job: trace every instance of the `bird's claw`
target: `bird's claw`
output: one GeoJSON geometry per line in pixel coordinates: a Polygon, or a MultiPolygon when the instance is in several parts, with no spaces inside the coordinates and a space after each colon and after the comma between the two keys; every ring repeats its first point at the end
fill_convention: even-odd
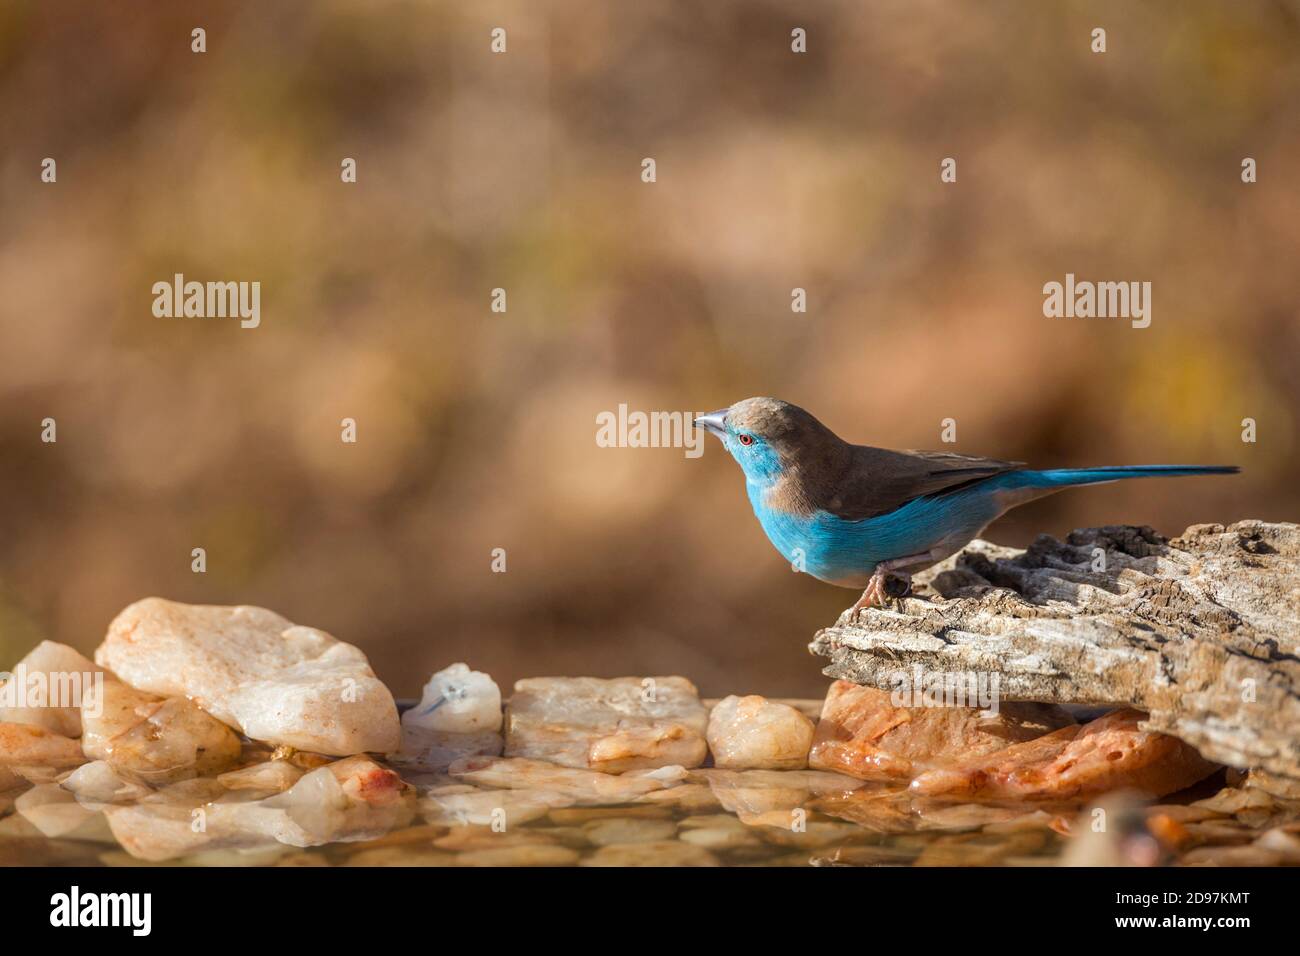
{"type": "Polygon", "coordinates": [[[871,607],[885,607],[897,600],[901,601],[911,590],[910,576],[883,572],[872,575],[862,596],[851,609],[851,619],[859,622],[863,611],[871,607]]]}
{"type": "Polygon", "coordinates": [[[873,573],[862,595],[851,609],[851,620],[860,621],[862,613],[865,609],[881,605],[884,599],[883,586],[883,575],[873,573]]]}

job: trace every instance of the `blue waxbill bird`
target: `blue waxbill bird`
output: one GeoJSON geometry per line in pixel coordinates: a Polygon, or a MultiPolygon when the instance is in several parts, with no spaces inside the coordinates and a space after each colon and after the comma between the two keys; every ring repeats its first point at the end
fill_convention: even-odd
{"type": "Polygon", "coordinates": [[[1130,478],[1235,473],[1235,466],[1156,465],[1032,471],[1020,463],[941,452],[895,451],[846,443],[804,409],[776,399],[758,396],[697,418],[694,423],[717,436],[743,469],[752,508],[772,544],[788,560],[820,580],[846,588],[866,588],[850,612],[884,602],[887,577],[901,578],[905,590],[912,574],[953,555],[1008,509],[1068,487],[1130,478]]]}

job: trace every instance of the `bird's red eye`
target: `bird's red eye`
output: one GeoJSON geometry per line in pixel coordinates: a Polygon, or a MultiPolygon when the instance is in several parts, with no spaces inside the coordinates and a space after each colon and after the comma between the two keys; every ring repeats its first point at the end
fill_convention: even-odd
{"type": "Polygon", "coordinates": [[[742,445],[749,446],[753,444],[754,438],[750,435],[741,433],[737,437],[742,445]]]}

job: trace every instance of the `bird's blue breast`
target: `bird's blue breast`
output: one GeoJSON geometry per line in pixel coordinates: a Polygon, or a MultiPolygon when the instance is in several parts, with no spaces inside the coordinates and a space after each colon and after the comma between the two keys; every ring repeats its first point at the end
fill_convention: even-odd
{"type": "Polygon", "coordinates": [[[1003,510],[995,495],[997,482],[986,482],[946,496],[915,498],[890,513],[851,522],[820,509],[804,515],[773,506],[769,501],[772,482],[748,480],[747,489],[753,510],[771,543],[791,563],[823,581],[847,587],[864,587],[877,563],[927,551],[948,537],[966,535],[973,538],[1003,510]]]}

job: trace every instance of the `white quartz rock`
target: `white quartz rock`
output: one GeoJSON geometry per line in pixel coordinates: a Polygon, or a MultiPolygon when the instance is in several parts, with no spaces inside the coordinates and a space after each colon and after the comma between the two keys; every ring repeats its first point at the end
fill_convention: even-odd
{"type": "Polygon", "coordinates": [[[69,646],[49,641],[42,641],[12,669],[12,677],[0,683],[0,721],[29,724],[72,739],[81,735],[81,698],[93,691],[103,671],[100,667],[69,646]],[[21,706],[24,702],[34,706],[21,706]]]}
{"type": "Polygon", "coordinates": [[[59,784],[62,788],[72,793],[82,805],[92,809],[100,809],[104,804],[119,803],[140,799],[150,794],[150,788],[115,769],[111,764],[103,760],[94,760],[61,777],[59,784]]]}
{"type": "Polygon", "coordinates": [[[202,850],[261,847],[293,842],[288,832],[293,827],[284,811],[267,811],[254,804],[215,804],[187,809],[177,804],[142,802],[134,805],[106,806],[104,812],[114,838],[133,858],[154,862],[166,861],[202,850]]]}
{"type": "Polygon", "coordinates": [[[422,770],[442,770],[459,758],[477,755],[497,756],[502,752],[503,742],[500,732],[503,719],[500,690],[488,674],[471,670],[465,663],[456,663],[434,674],[424,688],[420,703],[402,715],[402,743],[395,761],[422,770]]]}
{"type": "Polygon", "coordinates": [[[288,790],[304,775],[305,771],[287,760],[276,760],[267,761],[221,774],[216,779],[229,790],[246,790],[280,792],[288,790]]]}
{"type": "Polygon", "coordinates": [[[15,810],[46,837],[91,840],[109,842],[113,839],[106,826],[103,814],[94,809],[81,805],[73,794],[56,784],[37,785],[15,799],[15,810]]]}
{"type": "Polygon", "coordinates": [[[218,801],[216,807],[223,816],[219,822],[272,836],[280,842],[302,847],[375,838],[408,823],[414,815],[414,795],[395,774],[361,755],[338,761],[305,774],[288,790],[264,799],[250,802],[218,801]]]}
{"type": "Polygon", "coordinates": [[[115,618],[94,658],[131,686],[159,695],[188,697],[213,716],[253,739],[330,755],[395,752],[400,742],[400,727],[391,693],[375,676],[361,650],[317,629],[296,625],[275,613],[259,607],[187,605],[151,597],[130,605],[115,618]]]}
{"type": "Polygon", "coordinates": [[[102,698],[83,705],[82,720],[83,728],[82,747],[88,757],[107,762],[120,771],[137,774],[145,780],[156,784],[220,772],[238,760],[242,749],[239,738],[226,726],[190,701],[179,697],[166,698],[136,690],[116,680],[110,680],[103,683],[102,698]]]}
{"type": "Polygon", "coordinates": [[[339,761],[308,773],[286,791],[253,803],[260,811],[283,811],[292,825],[281,828],[277,822],[274,834],[279,841],[297,846],[312,846],[332,842],[348,842],[375,838],[409,823],[414,815],[414,795],[393,771],[380,767],[366,757],[358,756],[339,761]]]}
{"type": "Polygon", "coordinates": [[[305,836],[289,835],[291,828],[286,827],[285,832],[275,834],[280,841],[298,846],[307,846],[328,842],[348,829],[346,819],[351,804],[336,777],[326,768],[321,768],[306,775],[284,793],[256,802],[259,811],[282,810],[288,819],[305,836]]]}
{"type": "Polygon", "coordinates": [[[402,721],[403,725],[447,733],[499,732],[502,721],[501,696],[497,684],[485,673],[471,670],[465,663],[455,663],[433,675],[424,688],[420,704],[405,714],[402,721]]]}
{"type": "Polygon", "coordinates": [[[360,755],[333,762],[320,769],[327,770],[335,777],[349,800],[377,809],[405,806],[407,817],[413,816],[414,790],[406,785],[397,773],[379,765],[367,757],[360,755]]]}
{"type": "Polygon", "coordinates": [[[755,694],[746,697],[729,696],[718,703],[711,712],[707,732],[708,742],[716,767],[730,769],[800,770],[806,768],[808,754],[814,735],[814,724],[809,718],[791,706],[771,701],[755,694]]]}
{"type": "Polygon", "coordinates": [[[567,766],[611,773],[667,766],[697,767],[703,763],[708,753],[705,737],[708,715],[693,684],[684,678],[672,676],[644,678],[537,678],[518,681],[507,710],[505,755],[509,757],[533,758],[567,766]]]}

